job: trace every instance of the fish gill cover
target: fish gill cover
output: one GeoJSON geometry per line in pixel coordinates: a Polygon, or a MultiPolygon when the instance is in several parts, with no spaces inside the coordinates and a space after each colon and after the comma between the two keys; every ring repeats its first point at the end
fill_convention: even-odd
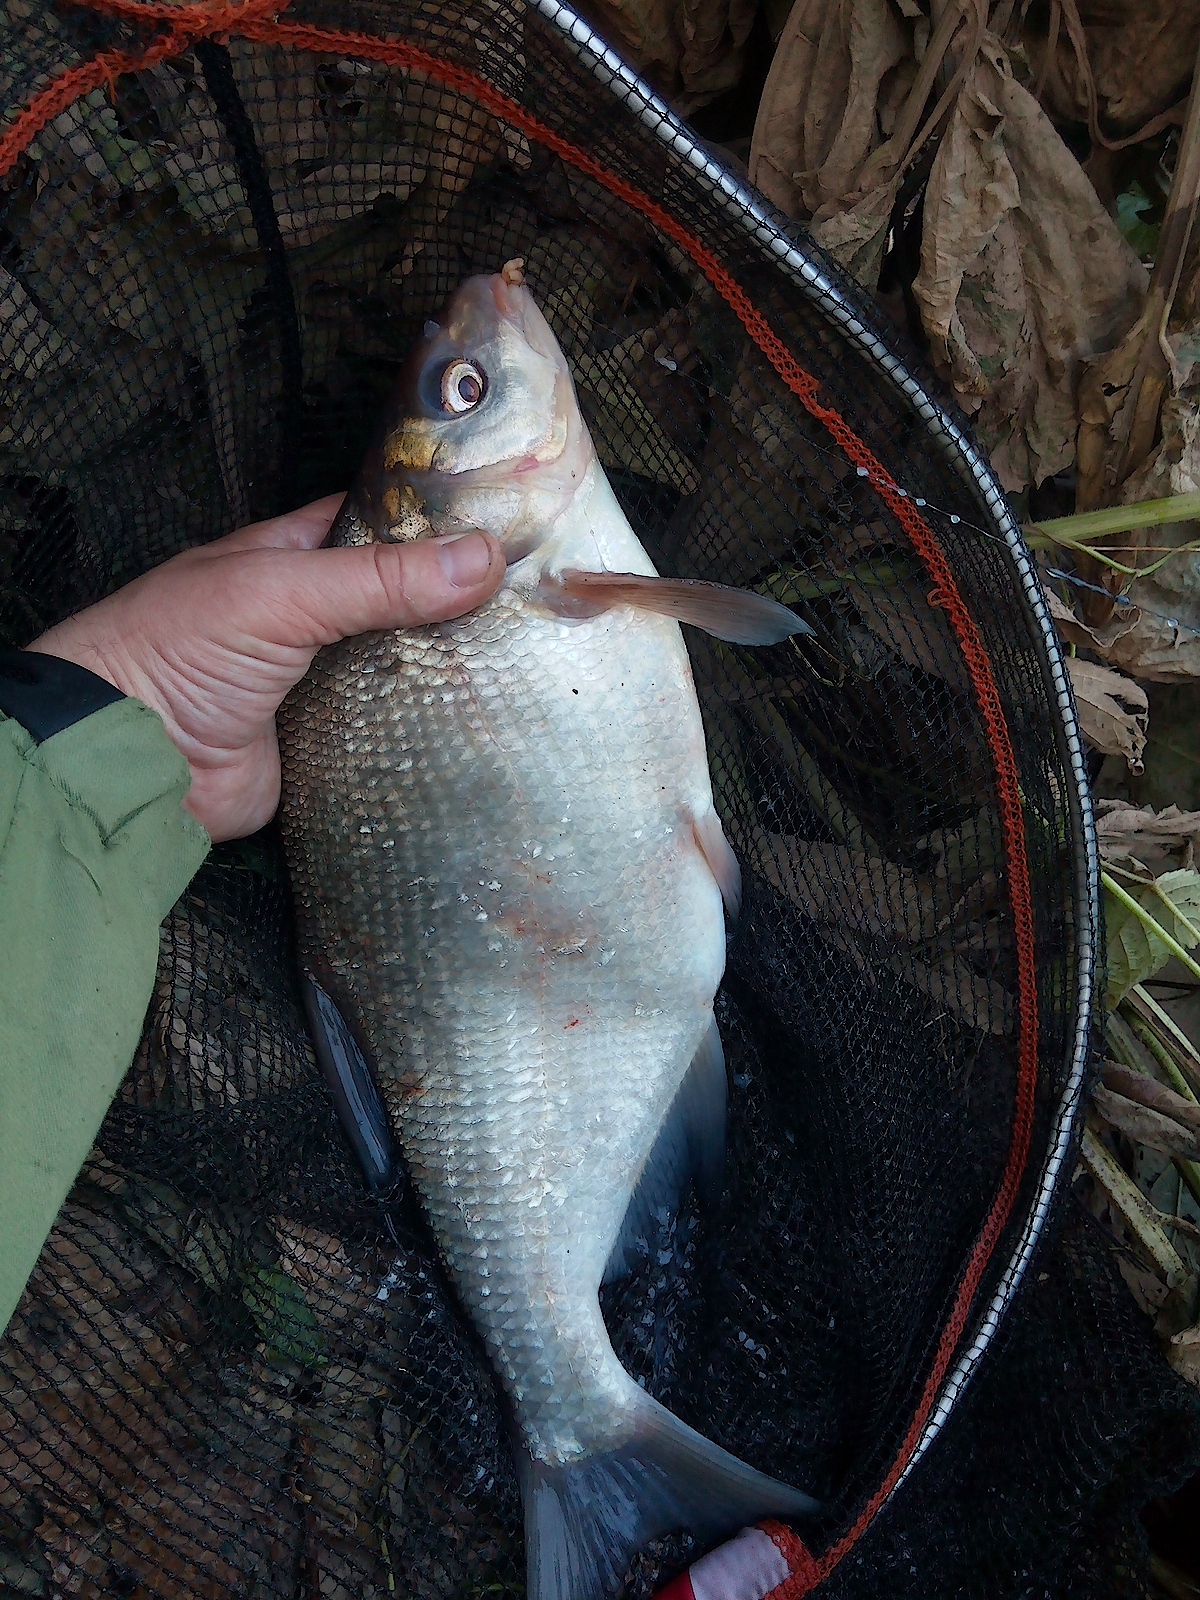
{"type": "MultiPolygon", "coordinates": [[[[718,809],[742,867],[744,898],[717,1007],[730,1086],[726,1193],[715,1217],[689,1199],[601,1304],[617,1355],[646,1392],[747,1463],[823,1498],[824,1520],[803,1525],[823,1594],[1143,1595],[1135,1510],[1196,1452],[1195,1431],[1088,1218],[1063,1200],[1088,1037],[1095,932],[1088,825],[1057,651],[989,477],[962,430],[905,375],[863,299],[797,233],[728,199],[649,107],[553,20],[557,6],[305,3],[220,9],[112,2],[90,8],[8,0],[4,73],[0,627],[16,644],[183,548],[350,482],[403,356],[462,279],[517,257],[567,359],[601,462],[633,528],[661,572],[761,589],[804,616],[814,633],[760,650],[689,636],[718,809]]],[[[519,1485],[494,1380],[407,1185],[367,1191],[314,1060],[296,980],[290,903],[276,835],[216,850],[163,926],[158,980],[137,1056],[0,1348],[0,1593],[96,1596],[517,1596],[525,1572],[519,1485]]],[[[645,1596],[697,1552],[683,1533],[642,1552],[621,1588],[645,1596]]]]}

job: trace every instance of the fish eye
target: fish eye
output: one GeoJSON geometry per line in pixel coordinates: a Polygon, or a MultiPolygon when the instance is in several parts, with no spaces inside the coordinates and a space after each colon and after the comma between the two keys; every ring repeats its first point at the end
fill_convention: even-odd
{"type": "Polygon", "coordinates": [[[463,359],[458,359],[449,364],[443,372],[441,380],[441,403],[444,411],[455,414],[463,413],[476,406],[486,392],[487,382],[484,373],[472,363],[463,359]]]}

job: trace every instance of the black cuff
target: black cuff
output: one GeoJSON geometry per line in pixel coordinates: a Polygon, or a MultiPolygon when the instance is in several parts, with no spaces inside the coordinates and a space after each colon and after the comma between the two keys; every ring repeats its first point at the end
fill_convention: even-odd
{"type": "Polygon", "coordinates": [[[0,711],[21,724],[38,741],[44,740],[108,705],[126,697],[111,683],[70,661],[40,652],[0,648],[0,711]]]}

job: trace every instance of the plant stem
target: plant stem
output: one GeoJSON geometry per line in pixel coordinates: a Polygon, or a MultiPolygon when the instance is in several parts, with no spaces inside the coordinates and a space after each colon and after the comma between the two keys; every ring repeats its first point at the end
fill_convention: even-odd
{"type": "Polygon", "coordinates": [[[1127,1019],[1135,1035],[1165,1070],[1172,1087],[1185,1098],[1194,1103],[1200,1103],[1187,1080],[1165,1046],[1141,1018],[1136,1016],[1127,1019]]]}
{"type": "Polygon", "coordinates": [[[1157,1211],[1089,1127],[1084,1129],[1081,1159],[1152,1262],[1169,1288],[1176,1288],[1188,1278],[1187,1267],[1159,1224],[1157,1211]]]}
{"type": "Polygon", "coordinates": [[[1131,1006],[1142,1015],[1144,1020],[1152,1027],[1167,1035],[1182,1051],[1183,1055],[1180,1070],[1189,1081],[1191,1097],[1200,1101],[1200,1052],[1175,1020],[1158,1002],[1142,984],[1134,986],[1126,998],[1131,1006]]]}
{"type": "Polygon", "coordinates": [[[1101,880],[1105,889],[1138,919],[1150,933],[1160,939],[1172,954],[1182,961],[1193,975],[1200,979],[1200,966],[1176,940],[1131,896],[1123,889],[1107,871],[1102,871],[1101,880]]]}
{"type": "Polygon", "coordinates": [[[1048,544],[1075,546],[1084,540],[1133,530],[1139,528],[1192,520],[1200,516],[1200,491],[1182,494],[1084,512],[1027,525],[1023,531],[1031,548],[1041,548],[1048,544]]]}
{"type": "MultiPolygon", "coordinates": [[[[1172,1087],[1185,1098],[1197,1104],[1197,1097],[1170,1053],[1145,1021],[1136,1014],[1126,1019],[1136,1038],[1162,1067],[1172,1087]]],[[[1200,1163],[1183,1157],[1173,1157],[1175,1165],[1196,1201],[1200,1205],[1200,1163]]]]}
{"type": "Polygon", "coordinates": [[[1155,879],[1153,885],[1156,895],[1168,909],[1176,920],[1181,924],[1193,943],[1200,943],[1200,932],[1190,920],[1174,904],[1161,886],[1159,880],[1155,879]]]}

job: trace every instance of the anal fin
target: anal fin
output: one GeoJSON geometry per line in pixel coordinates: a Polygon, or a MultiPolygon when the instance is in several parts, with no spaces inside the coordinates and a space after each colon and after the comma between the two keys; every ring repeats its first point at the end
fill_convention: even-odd
{"type": "Polygon", "coordinates": [[[689,1178],[695,1181],[702,1204],[711,1212],[718,1208],[723,1180],[727,1087],[723,1051],[717,1026],[713,1019],[696,1053],[634,1188],[622,1227],[608,1259],[603,1281],[608,1283],[629,1273],[638,1254],[649,1250],[670,1217],[678,1211],[681,1196],[689,1178]]]}

